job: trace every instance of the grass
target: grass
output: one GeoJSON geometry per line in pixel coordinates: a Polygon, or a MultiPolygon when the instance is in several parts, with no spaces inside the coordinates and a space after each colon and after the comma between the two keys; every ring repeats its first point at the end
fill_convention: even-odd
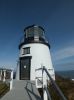
{"type": "MultiPolygon", "coordinates": [[[[56,82],[63,93],[68,100],[74,100],[74,82],[72,80],[63,78],[57,75],[56,76],[56,82]]],[[[52,85],[49,85],[48,89],[49,88],[50,95],[51,93],[52,100],[60,100],[59,96],[56,94],[56,90],[55,92],[52,86],[52,85]]]]}
{"type": "Polygon", "coordinates": [[[0,98],[6,94],[9,90],[9,86],[5,83],[0,82],[0,98]]]}

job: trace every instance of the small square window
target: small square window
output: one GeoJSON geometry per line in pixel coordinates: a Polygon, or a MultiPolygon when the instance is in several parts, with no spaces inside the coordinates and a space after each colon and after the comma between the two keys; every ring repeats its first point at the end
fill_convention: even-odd
{"type": "Polygon", "coordinates": [[[30,47],[26,47],[28,48],[23,48],[23,55],[28,54],[30,54],[30,47]]]}

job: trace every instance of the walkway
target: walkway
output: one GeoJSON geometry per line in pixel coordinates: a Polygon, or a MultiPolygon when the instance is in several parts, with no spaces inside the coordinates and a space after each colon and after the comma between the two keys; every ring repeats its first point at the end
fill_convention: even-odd
{"type": "Polygon", "coordinates": [[[41,100],[41,98],[37,89],[36,88],[35,83],[28,80],[17,80],[19,81],[14,80],[13,82],[14,84],[13,85],[13,89],[6,94],[1,100],[41,100]]]}

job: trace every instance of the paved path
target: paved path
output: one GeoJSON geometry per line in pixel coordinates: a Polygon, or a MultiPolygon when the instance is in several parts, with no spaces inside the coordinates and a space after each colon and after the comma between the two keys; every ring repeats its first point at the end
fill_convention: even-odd
{"type": "Polygon", "coordinates": [[[6,94],[1,100],[41,100],[41,98],[38,92],[38,91],[35,86],[35,83],[28,80],[20,80],[18,81],[14,80],[13,83],[13,89],[6,94]]]}

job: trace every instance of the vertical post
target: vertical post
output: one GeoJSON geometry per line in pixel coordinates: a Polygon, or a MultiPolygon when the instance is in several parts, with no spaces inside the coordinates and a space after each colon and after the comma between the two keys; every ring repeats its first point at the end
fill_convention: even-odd
{"type": "Polygon", "coordinates": [[[11,75],[10,86],[10,91],[12,89],[13,85],[13,70],[11,71],[11,75]]]}
{"type": "Polygon", "coordinates": [[[5,82],[6,72],[6,70],[3,70],[4,73],[3,78],[3,82],[5,82]]]}
{"type": "Polygon", "coordinates": [[[17,64],[16,73],[16,80],[19,80],[20,78],[20,67],[19,69],[20,65],[19,67],[20,62],[18,60],[17,64]]]}
{"type": "Polygon", "coordinates": [[[48,100],[47,93],[45,89],[46,86],[47,88],[47,82],[46,71],[45,73],[44,69],[42,69],[43,81],[43,100],[48,100]]]}
{"type": "Polygon", "coordinates": [[[0,82],[2,79],[2,70],[0,70],[0,82]]]}

